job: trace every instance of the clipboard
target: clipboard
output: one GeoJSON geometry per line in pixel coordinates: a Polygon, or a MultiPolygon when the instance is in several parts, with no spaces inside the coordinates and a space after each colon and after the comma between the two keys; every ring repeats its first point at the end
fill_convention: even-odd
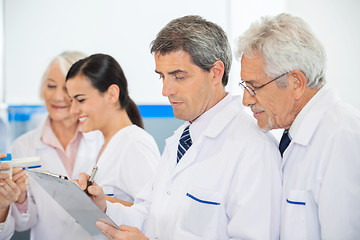
{"type": "Polygon", "coordinates": [[[119,230],[121,230],[90,198],[75,182],[68,180],[67,177],[46,172],[42,172],[37,170],[25,170],[28,176],[29,176],[39,184],[55,201],[62,206],[62,208],[72,216],[78,224],[82,226],[94,239],[106,239],[99,228],[95,227],[98,220],[108,224],[119,230]]]}

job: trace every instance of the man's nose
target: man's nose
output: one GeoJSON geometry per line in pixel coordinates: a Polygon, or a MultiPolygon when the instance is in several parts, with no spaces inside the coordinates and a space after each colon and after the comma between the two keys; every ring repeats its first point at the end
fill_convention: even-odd
{"type": "Polygon", "coordinates": [[[251,95],[247,89],[244,89],[243,96],[243,101],[242,101],[244,106],[248,106],[248,107],[255,104],[256,102],[257,101],[255,96],[251,95]]]}
{"type": "Polygon", "coordinates": [[[174,94],[175,92],[174,87],[170,80],[168,80],[164,78],[163,81],[162,95],[166,97],[167,97],[174,94]]]}

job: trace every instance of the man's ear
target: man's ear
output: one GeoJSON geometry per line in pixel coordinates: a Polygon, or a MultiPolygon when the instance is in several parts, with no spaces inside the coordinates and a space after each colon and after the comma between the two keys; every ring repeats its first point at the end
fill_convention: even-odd
{"type": "Polygon", "coordinates": [[[213,82],[214,85],[222,84],[222,78],[224,74],[224,63],[221,61],[219,60],[215,61],[215,62],[210,70],[210,72],[213,82]]]}
{"type": "Polygon", "coordinates": [[[120,91],[119,87],[115,84],[113,84],[109,86],[107,91],[106,92],[106,101],[109,103],[114,103],[118,102],[120,91]]]}
{"type": "Polygon", "coordinates": [[[297,70],[294,70],[289,73],[290,74],[293,81],[293,85],[292,83],[294,97],[296,100],[300,99],[303,95],[306,89],[307,85],[307,81],[305,76],[301,71],[297,70]]]}

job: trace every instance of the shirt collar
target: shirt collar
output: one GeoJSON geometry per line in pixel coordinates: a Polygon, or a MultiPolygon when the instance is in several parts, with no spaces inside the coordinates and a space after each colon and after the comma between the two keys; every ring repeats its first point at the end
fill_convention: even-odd
{"type": "MultiPolygon", "coordinates": [[[[51,126],[50,122],[50,118],[49,115],[45,121],[43,129],[41,135],[41,142],[45,143],[45,144],[57,149],[65,150],[62,146],[55,134],[51,126]]],[[[75,134],[71,141],[68,143],[70,144],[74,142],[78,137],[78,135],[82,135],[81,130],[80,132],[80,127],[78,126],[75,134]]]]}

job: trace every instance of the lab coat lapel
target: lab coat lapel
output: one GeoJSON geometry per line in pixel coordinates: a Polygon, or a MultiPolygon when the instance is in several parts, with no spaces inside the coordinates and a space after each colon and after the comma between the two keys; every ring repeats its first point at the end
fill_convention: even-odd
{"type": "MultiPolygon", "coordinates": [[[[175,168],[172,177],[174,177],[185,169],[190,165],[191,165],[198,160],[197,157],[198,153],[199,155],[199,150],[201,150],[201,146],[204,138],[202,136],[200,140],[200,141],[193,142],[192,146],[190,147],[181,159],[175,168]]],[[[175,160],[176,162],[176,157],[175,160]]]]}
{"type": "MultiPolygon", "coordinates": [[[[184,170],[188,167],[196,162],[206,160],[198,157],[202,150],[203,146],[208,138],[216,138],[224,129],[228,124],[237,114],[242,106],[238,104],[238,101],[232,101],[218,112],[209,122],[207,127],[203,133],[194,141],[192,145],[186,153],[182,158],[174,169],[173,173],[172,178],[184,170]]],[[[178,140],[185,126],[183,126],[177,130],[176,135],[178,140]]],[[[174,151],[174,160],[176,165],[176,151],[174,151]]],[[[177,142],[176,143],[176,150],[177,148],[177,142]]]]}
{"type": "Polygon", "coordinates": [[[170,179],[174,177],[193,161],[190,161],[195,158],[196,151],[195,151],[197,143],[193,142],[192,146],[189,148],[185,154],[177,164],[177,154],[178,142],[181,135],[186,126],[190,123],[186,122],[175,131],[173,136],[169,137],[166,141],[166,146],[165,150],[164,155],[163,157],[166,159],[169,172],[168,177],[170,179]]]}
{"type": "Polygon", "coordinates": [[[297,132],[295,132],[291,142],[286,150],[285,150],[281,168],[283,168],[287,160],[287,156],[291,151],[293,145],[297,144],[307,146],[315,133],[322,118],[325,113],[340,101],[340,98],[335,89],[322,89],[325,91],[321,97],[317,100],[303,119],[297,132]]]}
{"type": "Polygon", "coordinates": [[[49,148],[46,144],[41,141],[41,136],[45,123],[46,120],[36,128],[33,146],[34,146],[34,156],[42,156],[41,159],[41,168],[42,170],[53,171],[54,173],[54,169],[57,169],[61,174],[66,173],[65,169],[59,157],[58,156],[53,154],[56,150],[52,148],[49,148]]]}
{"type": "Polygon", "coordinates": [[[77,153],[75,164],[73,169],[72,178],[78,178],[78,174],[81,172],[85,172],[89,174],[91,170],[96,163],[100,150],[103,145],[104,141],[102,133],[100,131],[96,130],[96,131],[89,132],[87,133],[83,133],[83,137],[80,143],[77,153]]]}

